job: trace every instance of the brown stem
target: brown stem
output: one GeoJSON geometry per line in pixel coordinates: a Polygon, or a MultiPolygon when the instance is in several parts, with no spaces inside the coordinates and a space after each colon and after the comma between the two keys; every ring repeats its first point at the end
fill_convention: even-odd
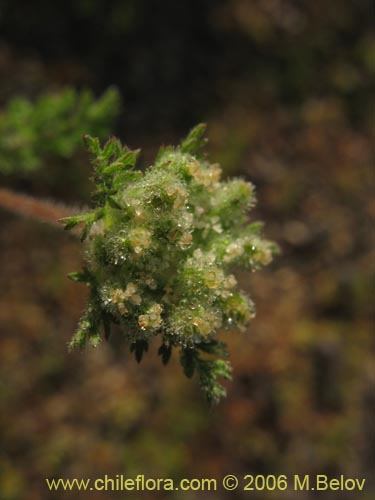
{"type": "Polygon", "coordinates": [[[62,227],[58,220],[64,217],[70,216],[79,213],[80,210],[50,201],[37,199],[25,194],[17,193],[11,190],[4,188],[0,188],[0,206],[14,213],[39,221],[47,223],[56,227],[62,227]]]}

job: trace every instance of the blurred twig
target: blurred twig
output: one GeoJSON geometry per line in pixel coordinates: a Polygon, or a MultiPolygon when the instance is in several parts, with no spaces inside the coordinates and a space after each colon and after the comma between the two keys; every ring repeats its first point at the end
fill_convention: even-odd
{"type": "Polygon", "coordinates": [[[0,206],[10,211],[19,215],[52,225],[52,226],[62,228],[61,224],[57,221],[60,219],[77,213],[77,208],[68,206],[49,200],[41,200],[25,194],[15,192],[6,188],[0,188],[0,206]]]}

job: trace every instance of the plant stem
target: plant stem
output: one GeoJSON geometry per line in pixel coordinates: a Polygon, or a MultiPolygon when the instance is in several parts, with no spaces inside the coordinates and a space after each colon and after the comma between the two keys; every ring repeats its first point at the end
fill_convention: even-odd
{"type": "Polygon", "coordinates": [[[49,200],[39,200],[29,195],[18,193],[6,188],[0,188],[0,206],[12,212],[22,216],[46,223],[55,227],[62,227],[58,220],[64,217],[70,216],[77,213],[77,209],[73,207],[69,207],[49,200]]]}

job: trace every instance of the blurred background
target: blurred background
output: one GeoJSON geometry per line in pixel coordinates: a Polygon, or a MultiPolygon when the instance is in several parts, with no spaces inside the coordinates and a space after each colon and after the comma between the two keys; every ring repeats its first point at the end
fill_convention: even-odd
{"type": "MultiPolygon", "coordinates": [[[[278,242],[283,252],[269,268],[251,275],[239,275],[240,285],[250,293],[257,306],[257,316],[246,333],[224,332],[220,336],[228,343],[234,368],[234,381],[227,385],[228,398],[212,410],[207,407],[195,381],[186,380],[176,359],[165,369],[156,355],[156,344],[139,367],[117,339],[96,350],[68,353],[66,345],[74,331],[86,300],[86,288],[69,281],[65,276],[81,266],[81,245],[66,233],[0,210],[0,321],[1,426],[0,467],[0,500],[29,500],[69,498],[121,498],[124,493],[47,492],[45,477],[99,477],[113,475],[183,478],[221,477],[227,474],[323,474],[367,478],[365,491],[355,497],[368,500],[374,493],[374,382],[373,341],[374,267],[370,222],[375,213],[373,145],[374,93],[369,93],[375,70],[375,39],[369,0],[251,0],[191,0],[187,2],[144,0],[1,0],[0,5],[0,108],[15,96],[34,97],[70,86],[78,89],[89,88],[98,96],[110,86],[118,87],[124,104],[113,132],[133,148],[143,147],[141,164],[150,165],[160,143],[176,143],[196,122],[207,122],[210,157],[221,164],[226,175],[244,177],[256,185],[259,202],[250,217],[266,221],[265,236],[278,242]]],[[[0,174],[1,186],[75,205],[90,202],[90,165],[83,149],[71,161],[52,157],[37,172],[0,174]]],[[[354,494],[339,492],[288,492],[250,492],[253,499],[347,499],[354,494]]],[[[184,494],[127,493],[126,498],[243,499],[249,492],[192,492],[184,494]]]]}

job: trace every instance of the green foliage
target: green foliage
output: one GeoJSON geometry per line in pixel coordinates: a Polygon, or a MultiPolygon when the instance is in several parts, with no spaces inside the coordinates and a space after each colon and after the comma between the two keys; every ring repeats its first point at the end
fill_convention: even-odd
{"type": "Polygon", "coordinates": [[[139,151],[132,151],[113,138],[101,147],[98,139],[86,136],[85,141],[92,155],[95,174],[96,191],[93,196],[95,207],[91,212],[63,219],[66,229],[83,224],[82,238],[86,249],[86,266],[83,272],[71,275],[72,279],[85,282],[90,288],[89,302],[70,347],[84,346],[86,342],[95,346],[100,342],[99,327],[103,326],[108,338],[112,322],[120,326],[124,337],[130,344],[130,348],[139,363],[153,337],[160,336],[162,344],[159,350],[163,363],[167,363],[174,348],[181,350],[181,361],[185,374],[190,377],[197,372],[202,390],[210,402],[216,403],[226,393],[216,378],[230,378],[230,364],[214,357],[226,355],[225,347],[214,338],[219,329],[244,328],[254,315],[253,303],[246,294],[238,290],[233,270],[239,267],[254,270],[270,262],[277,246],[261,237],[259,223],[248,224],[248,211],[254,204],[254,189],[252,184],[241,179],[221,180],[221,168],[197,154],[203,145],[202,134],[205,128],[199,124],[178,147],[161,149],[155,164],[143,172],[134,168],[139,151]]]}
{"type": "Polygon", "coordinates": [[[116,89],[110,88],[97,101],[90,90],[79,91],[69,88],[59,93],[43,95],[33,103],[23,97],[18,97],[11,100],[4,111],[0,116],[0,172],[7,174],[15,172],[28,173],[40,168],[47,157],[56,156],[69,159],[82,144],[82,135],[86,132],[102,137],[108,136],[110,128],[120,109],[120,97],[116,89]]]}

